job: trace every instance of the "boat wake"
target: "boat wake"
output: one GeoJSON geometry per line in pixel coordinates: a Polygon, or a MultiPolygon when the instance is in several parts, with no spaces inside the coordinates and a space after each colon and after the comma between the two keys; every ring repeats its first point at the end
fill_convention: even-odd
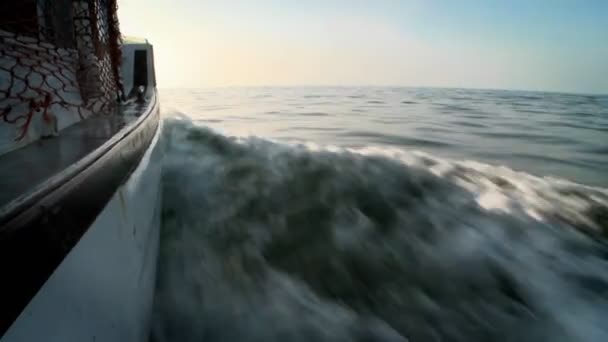
{"type": "Polygon", "coordinates": [[[608,191],[557,179],[541,178],[508,169],[469,161],[453,161],[381,146],[352,149],[318,146],[311,144],[287,145],[261,139],[227,137],[182,119],[172,119],[165,121],[164,146],[166,150],[163,180],[163,226],[152,332],[154,341],[573,341],[608,341],[608,248],[605,237],[608,232],[608,191]]]}

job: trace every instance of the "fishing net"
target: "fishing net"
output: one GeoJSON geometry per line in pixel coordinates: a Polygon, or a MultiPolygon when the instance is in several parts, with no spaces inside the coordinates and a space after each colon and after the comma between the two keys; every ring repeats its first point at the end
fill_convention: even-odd
{"type": "Polygon", "coordinates": [[[42,136],[55,133],[64,127],[95,113],[110,112],[122,95],[122,88],[119,68],[121,57],[121,38],[118,25],[116,0],[19,0],[0,2],[0,141],[0,153],[10,147],[15,148],[15,142],[30,141],[42,136]]]}

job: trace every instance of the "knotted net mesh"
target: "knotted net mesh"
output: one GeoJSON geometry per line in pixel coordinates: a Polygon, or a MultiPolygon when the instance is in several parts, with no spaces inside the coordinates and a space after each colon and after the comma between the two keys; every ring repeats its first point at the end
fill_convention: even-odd
{"type": "MultiPolygon", "coordinates": [[[[121,57],[121,37],[118,25],[116,0],[20,0],[0,2],[0,136],[11,136],[13,141],[34,140],[38,137],[53,133],[92,114],[110,112],[122,95],[122,88],[119,69],[121,57]]],[[[0,153],[7,148],[8,143],[0,141],[0,153]]]]}

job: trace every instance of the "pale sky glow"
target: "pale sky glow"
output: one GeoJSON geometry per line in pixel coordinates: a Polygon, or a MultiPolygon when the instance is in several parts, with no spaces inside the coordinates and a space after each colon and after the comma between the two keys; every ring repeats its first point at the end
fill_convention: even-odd
{"type": "Polygon", "coordinates": [[[515,0],[509,1],[487,0],[368,0],[299,0],[251,0],[118,0],[122,34],[146,37],[154,44],[159,88],[180,87],[294,85],[386,85],[521,89],[599,93],[608,93],[608,0],[515,0]]]}

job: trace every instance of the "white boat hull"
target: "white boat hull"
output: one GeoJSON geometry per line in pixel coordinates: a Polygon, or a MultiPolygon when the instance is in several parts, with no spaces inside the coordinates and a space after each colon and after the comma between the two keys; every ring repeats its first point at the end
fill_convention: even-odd
{"type": "Polygon", "coordinates": [[[154,291],[160,227],[162,148],[159,141],[162,124],[160,124],[151,143],[137,167],[130,175],[127,181],[121,185],[87,231],[56,269],[2,337],[1,342],[26,341],[147,341],[149,337],[149,325],[154,291]]]}

